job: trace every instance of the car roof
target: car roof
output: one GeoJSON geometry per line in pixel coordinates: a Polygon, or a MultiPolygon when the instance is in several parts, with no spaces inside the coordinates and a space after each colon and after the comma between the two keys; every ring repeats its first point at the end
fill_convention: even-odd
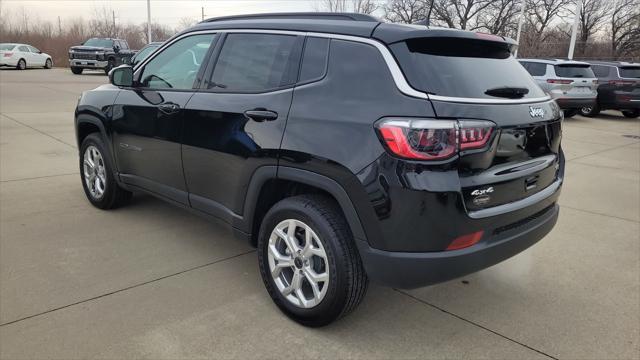
{"type": "Polygon", "coordinates": [[[627,62],[621,61],[588,61],[588,63],[596,65],[600,65],[617,66],[615,67],[622,66],[640,66],[640,63],[627,62]]]}
{"type": "Polygon", "coordinates": [[[254,14],[224,17],[208,19],[182,32],[178,36],[185,33],[204,30],[245,29],[252,29],[326,33],[360,37],[375,38],[388,44],[413,38],[424,37],[446,37],[469,38],[505,42],[515,45],[515,41],[508,38],[486,34],[482,35],[472,32],[463,30],[428,27],[424,25],[415,25],[388,23],[370,15],[350,13],[301,13],[280,13],[254,14]]]}
{"type": "Polygon", "coordinates": [[[518,58],[517,60],[519,61],[534,62],[542,63],[554,65],[590,65],[588,62],[562,59],[548,59],[528,58],[518,58]]]}

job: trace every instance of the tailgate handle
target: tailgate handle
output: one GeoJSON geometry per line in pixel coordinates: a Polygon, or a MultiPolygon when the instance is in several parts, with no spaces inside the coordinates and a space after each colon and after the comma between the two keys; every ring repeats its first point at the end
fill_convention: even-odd
{"type": "Polygon", "coordinates": [[[525,179],[525,190],[528,191],[536,187],[539,176],[537,175],[529,178],[525,179]]]}

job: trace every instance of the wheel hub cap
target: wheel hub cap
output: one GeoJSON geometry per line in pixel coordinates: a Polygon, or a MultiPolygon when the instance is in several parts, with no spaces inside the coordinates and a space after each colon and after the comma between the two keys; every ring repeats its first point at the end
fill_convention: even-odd
{"type": "Polygon", "coordinates": [[[104,195],[106,188],[106,173],[104,160],[99,150],[95,146],[91,145],[85,151],[83,155],[83,174],[86,186],[91,196],[96,200],[100,200],[104,195]]]}
{"type": "Polygon", "coordinates": [[[278,290],[292,304],[301,308],[311,308],[319,304],[326,295],[329,283],[329,266],[326,252],[316,233],[306,224],[298,220],[288,218],[277,225],[270,235],[267,255],[271,275],[278,290]]]}

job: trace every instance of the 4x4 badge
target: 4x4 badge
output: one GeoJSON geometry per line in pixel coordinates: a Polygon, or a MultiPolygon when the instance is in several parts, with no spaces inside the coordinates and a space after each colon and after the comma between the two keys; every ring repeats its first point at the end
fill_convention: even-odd
{"type": "Polygon", "coordinates": [[[545,113],[544,109],[539,107],[531,107],[530,105],[529,110],[530,116],[534,118],[536,117],[540,117],[540,118],[544,117],[545,113]]]}

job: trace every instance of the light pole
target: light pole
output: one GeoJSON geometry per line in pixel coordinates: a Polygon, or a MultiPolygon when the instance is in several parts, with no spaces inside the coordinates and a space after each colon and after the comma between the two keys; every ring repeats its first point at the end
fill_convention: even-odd
{"type": "Polygon", "coordinates": [[[576,3],[575,15],[574,20],[569,50],[568,54],[568,58],[569,60],[573,59],[574,52],[577,32],[577,28],[579,23],[579,19],[582,8],[582,0],[578,0],[576,3]]]}
{"type": "Polygon", "coordinates": [[[518,26],[516,41],[517,45],[516,49],[514,53],[514,57],[517,58],[519,48],[520,44],[521,33],[524,20],[525,11],[526,5],[526,0],[522,0],[520,16],[518,26]]]}
{"type": "Polygon", "coordinates": [[[150,43],[152,42],[151,31],[151,15],[150,0],[147,0],[147,27],[148,43],[150,43]]]}

